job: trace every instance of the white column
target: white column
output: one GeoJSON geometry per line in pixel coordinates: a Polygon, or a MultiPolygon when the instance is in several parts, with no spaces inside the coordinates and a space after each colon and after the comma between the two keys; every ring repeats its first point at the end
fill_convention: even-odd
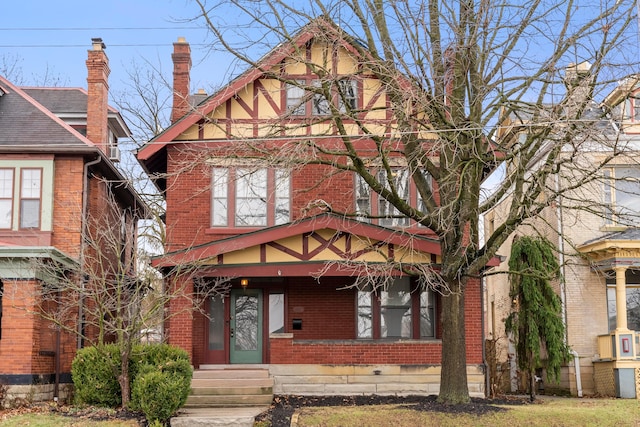
{"type": "Polygon", "coordinates": [[[626,287],[626,280],[625,273],[628,267],[615,267],[614,270],[616,273],[616,331],[628,331],[627,322],[627,310],[626,287]]]}

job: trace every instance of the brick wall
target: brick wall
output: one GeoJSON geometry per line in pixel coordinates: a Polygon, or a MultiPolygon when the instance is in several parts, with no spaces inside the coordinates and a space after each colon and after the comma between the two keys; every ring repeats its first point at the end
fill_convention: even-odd
{"type": "Polygon", "coordinates": [[[84,185],[83,172],[83,159],[78,157],[61,157],[57,156],[55,160],[53,226],[52,245],[73,257],[79,257],[80,251],[81,229],[82,195],[84,185]]]}

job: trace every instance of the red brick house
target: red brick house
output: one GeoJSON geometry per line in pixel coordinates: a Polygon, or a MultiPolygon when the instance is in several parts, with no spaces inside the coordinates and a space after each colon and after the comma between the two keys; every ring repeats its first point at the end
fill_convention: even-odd
{"type": "MultiPolygon", "coordinates": [[[[85,250],[95,231],[88,218],[120,221],[135,228],[136,219],[145,212],[145,205],[115,165],[121,159],[117,139],[129,136],[130,132],[119,113],[108,105],[108,60],[101,39],[94,39],[92,49],[88,51],[88,90],[77,88],[18,87],[0,75],[0,384],[7,387],[8,397],[3,403],[10,404],[10,399],[21,398],[39,400],[65,397],[71,382],[70,369],[77,347],[85,343],[73,334],[65,333],[34,313],[41,305],[39,288],[47,286],[51,278],[45,276],[35,259],[45,262],[55,262],[75,271],[79,265],[86,271],[90,268],[85,250]]],[[[134,256],[135,236],[123,231],[121,236],[127,257],[134,256]]],[[[73,329],[84,327],[78,318],[82,303],[78,302],[78,307],[73,318],[66,319],[73,329]]]]}
{"type": "MultiPolygon", "coordinates": [[[[360,111],[359,118],[373,126],[392,126],[393,120],[384,86],[366,68],[357,49],[345,38],[331,44],[317,32],[333,30],[313,23],[300,31],[290,46],[279,46],[213,95],[195,105],[189,95],[190,47],[183,38],[174,43],[174,100],[171,126],[139,150],[138,159],[166,198],[166,253],[154,263],[164,271],[168,287],[182,287],[193,297],[172,300],[165,329],[168,342],[188,350],[195,369],[211,365],[263,365],[268,367],[276,393],[320,394],[385,393],[438,394],[442,343],[438,293],[420,287],[414,278],[402,271],[385,272],[375,269],[389,261],[438,266],[441,246],[425,228],[389,214],[393,210],[350,172],[337,172],[327,165],[308,164],[294,167],[274,160],[263,161],[254,153],[249,157],[242,147],[281,142],[270,133],[280,124],[283,139],[312,140],[331,148],[332,127],[321,119],[330,101],[360,111]],[[310,64],[315,61],[327,61],[340,80],[344,97],[329,100],[273,77],[274,72],[313,88],[320,77],[310,64]],[[385,276],[388,287],[373,289],[372,284],[385,276]],[[359,217],[359,210],[378,213],[374,219],[359,217]],[[296,62],[294,52],[305,59],[296,62]]],[[[480,282],[470,282],[466,299],[467,369],[470,395],[484,396],[482,310],[480,282]]],[[[419,203],[413,183],[407,181],[405,196],[410,203],[419,203]]],[[[406,169],[398,158],[397,175],[401,180],[406,169]]],[[[362,141],[361,150],[368,149],[370,141],[362,141]]]]}

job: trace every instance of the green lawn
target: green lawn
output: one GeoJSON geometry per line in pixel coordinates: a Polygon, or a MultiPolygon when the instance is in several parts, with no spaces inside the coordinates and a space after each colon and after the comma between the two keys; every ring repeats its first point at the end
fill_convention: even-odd
{"type": "Polygon", "coordinates": [[[494,412],[480,416],[464,414],[450,414],[416,411],[391,405],[346,407],[307,407],[298,411],[298,427],[323,426],[357,427],[370,426],[382,427],[445,426],[457,427],[461,426],[514,427],[518,426],[537,427],[584,426],[629,426],[640,427],[640,401],[631,399],[591,399],[563,398],[565,399],[551,399],[535,404],[502,406],[506,411],[494,412]]]}

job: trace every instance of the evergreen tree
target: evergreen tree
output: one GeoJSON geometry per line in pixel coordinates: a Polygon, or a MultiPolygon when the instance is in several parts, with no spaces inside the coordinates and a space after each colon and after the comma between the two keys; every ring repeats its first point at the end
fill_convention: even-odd
{"type": "Polygon", "coordinates": [[[561,279],[559,266],[552,244],[546,239],[523,236],[514,239],[509,262],[509,277],[511,285],[510,294],[512,299],[513,311],[506,320],[506,330],[512,333],[516,345],[518,368],[528,374],[531,401],[535,399],[535,369],[546,367],[547,379],[559,383],[561,365],[570,357],[569,349],[564,339],[565,329],[561,314],[561,302],[551,285],[550,281],[561,279]]]}

